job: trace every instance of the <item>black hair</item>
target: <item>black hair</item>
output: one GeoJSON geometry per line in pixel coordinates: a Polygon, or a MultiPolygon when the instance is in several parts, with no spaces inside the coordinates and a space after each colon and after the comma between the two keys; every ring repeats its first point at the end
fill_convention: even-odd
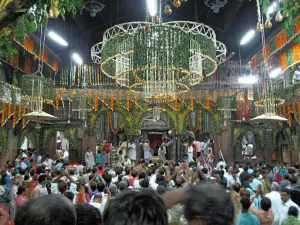
{"type": "Polygon", "coordinates": [[[65,182],[61,181],[58,183],[58,191],[63,194],[67,191],[67,184],[65,182]]]}
{"type": "Polygon", "coordinates": [[[125,191],[119,194],[113,199],[111,200],[109,205],[107,209],[104,214],[104,225],[126,224],[139,225],[141,224],[146,225],[168,225],[168,220],[166,208],[161,198],[153,191],[149,189],[145,189],[138,192],[134,191],[125,191]]]}
{"type": "Polygon", "coordinates": [[[40,175],[38,178],[38,182],[41,183],[46,180],[46,176],[44,175],[40,175]]]}
{"type": "Polygon", "coordinates": [[[76,225],[76,212],[73,204],[65,197],[62,195],[52,194],[29,200],[26,204],[20,207],[17,212],[15,219],[15,225],[42,225],[40,224],[47,225],[76,225]]]}
{"type": "Polygon", "coordinates": [[[66,196],[72,203],[75,195],[71,192],[65,192],[64,194],[65,198],[66,196]]]}
{"type": "Polygon", "coordinates": [[[287,188],[281,188],[281,192],[284,192],[288,194],[289,196],[291,194],[290,190],[287,188]]]}
{"type": "Polygon", "coordinates": [[[75,175],[75,169],[74,171],[73,169],[69,171],[69,173],[71,176],[75,175]]]}
{"type": "Polygon", "coordinates": [[[123,175],[121,174],[119,175],[118,176],[118,181],[122,181],[123,177],[123,175]]]}
{"type": "Polygon", "coordinates": [[[297,184],[297,178],[295,177],[292,177],[288,180],[292,183],[290,184],[297,184]]]}
{"type": "Polygon", "coordinates": [[[139,183],[141,187],[147,189],[145,188],[149,188],[149,181],[146,179],[142,179],[142,181],[141,179],[139,183]]]}
{"type": "Polygon", "coordinates": [[[112,179],[112,175],[107,173],[106,173],[104,174],[103,175],[103,179],[104,179],[106,183],[109,183],[107,184],[111,183],[112,179]]]}
{"type": "Polygon", "coordinates": [[[94,177],[94,175],[92,174],[90,175],[89,176],[89,181],[91,181],[94,177]]]}
{"type": "Polygon", "coordinates": [[[92,170],[92,173],[95,174],[98,170],[95,166],[92,170]]]}
{"type": "Polygon", "coordinates": [[[293,216],[297,218],[298,218],[299,213],[297,208],[294,206],[290,206],[288,210],[288,214],[289,216],[293,216]]]}
{"type": "Polygon", "coordinates": [[[75,208],[77,216],[77,221],[76,225],[101,225],[102,223],[101,215],[99,210],[93,206],[88,204],[79,204],[81,205],[76,205],[75,208]]]}
{"type": "Polygon", "coordinates": [[[17,195],[19,195],[25,192],[26,191],[26,187],[24,186],[19,186],[17,191],[17,195]]]}
{"type": "Polygon", "coordinates": [[[270,199],[266,197],[263,197],[261,201],[261,206],[262,210],[267,211],[269,211],[270,207],[271,209],[271,204],[272,204],[270,199]]]}
{"type": "Polygon", "coordinates": [[[35,175],[35,171],[34,170],[30,170],[29,175],[30,173],[31,178],[32,177],[35,175]]]}
{"type": "Polygon", "coordinates": [[[138,175],[139,179],[145,179],[146,177],[146,173],[144,172],[140,172],[138,175]]]}
{"type": "Polygon", "coordinates": [[[240,192],[240,188],[241,188],[239,184],[238,183],[234,183],[232,186],[233,190],[238,193],[240,192]]]}
{"type": "Polygon", "coordinates": [[[97,188],[98,192],[101,192],[99,193],[104,192],[105,186],[106,185],[102,182],[101,182],[97,184],[97,188]]]}
{"type": "Polygon", "coordinates": [[[132,171],[132,177],[136,178],[138,175],[137,171],[132,171]]]}
{"type": "Polygon", "coordinates": [[[126,168],[125,170],[125,174],[128,175],[130,175],[131,170],[129,169],[131,168],[126,168]]]}
{"type": "Polygon", "coordinates": [[[97,184],[94,182],[93,181],[90,185],[90,187],[93,192],[96,191],[97,187],[97,184]]]}
{"type": "Polygon", "coordinates": [[[164,167],[160,167],[159,169],[159,173],[160,175],[164,175],[166,170],[164,167]]]}
{"type": "Polygon", "coordinates": [[[249,207],[250,209],[251,203],[250,198],[245,196],[242,196],[240,201],[242,205],[243,209],[243,210],[248,211],[249,207]]]}
{"type": "Polygon", "coordinates": [[[184,203],[185,207],[184,210],[184,214],[185,218],[189,221],[198,220],[202,220],[207,225],[213,225],[217,224],[220,225],[224,225],[233,224],[234,218],[234,206],[231,199],[230,195],[223,190],[220,186],[214,184],[206,183],[202,183],[193,186],[187,191],[184,203]]]}

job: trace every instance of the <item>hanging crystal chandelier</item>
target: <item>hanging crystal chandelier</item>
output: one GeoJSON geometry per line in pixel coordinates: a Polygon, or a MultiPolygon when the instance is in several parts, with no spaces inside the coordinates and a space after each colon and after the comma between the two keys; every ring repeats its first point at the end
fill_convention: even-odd
{"type": "Polygon", "coordinates": [[[186,92],[193,86],[199,84],[204,78],[212,75],[216,70],[218,65],[226,60],[226,49],[225,45],[217,41],[215,33],[211,28],[203,24],[194,22],[179,21],[164,23],[159,18],[158,23],[150,22],[133,22],[116,25],[105,32],[103,37],[103,41],[93,46],[91,50],[91,57],[95,63],[101,64],[102,72],[107,76],[115,80],[118,85],[129,89],[135,92],[141,92],[144,96],[146,101],[153,101],[157,102],[172,101],[175,99],[176,93],[186,92]]]}

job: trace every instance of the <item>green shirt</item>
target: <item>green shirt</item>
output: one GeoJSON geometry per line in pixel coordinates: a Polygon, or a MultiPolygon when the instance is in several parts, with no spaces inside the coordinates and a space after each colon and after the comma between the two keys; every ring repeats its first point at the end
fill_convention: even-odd
{"type": "Polygon", "coordinates": [[[286,219],[285,218],[281,224],[282,225],[300,225],[300,220],[297,218],[293,216],[288,216],[286,219]]]}

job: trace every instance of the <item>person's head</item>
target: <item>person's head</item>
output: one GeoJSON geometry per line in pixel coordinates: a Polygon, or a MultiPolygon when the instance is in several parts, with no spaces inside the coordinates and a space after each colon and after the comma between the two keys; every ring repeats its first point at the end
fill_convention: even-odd
{"type": "Polygon", "coordinates": [[[76,225],[76,214],[74,205],[67,198],[62,195],[51,194],[34,199],[29,200],[26,204],[20,207],[17,212],[15,219],[15,225],[42,225],[40,224],[47,225],[76,225]]]}
{"type": "Polygon", "coordinates": [[[98,192],[101,192],[99,193],[104,192],[105,188],[105,184],[103,182],[99,182],[97,185],[97,188],[98,192]]]}
{"type": "Polygon", "coordinates": [[[23,195],[25,193],[26,189],[26,187],[24,186],[19,186],[17,191],[17,195],[23,195]]]}
{"type": "Polygon", "coordinates": [[[128,189],[128,185],[126,181],[121,181],[119,184],[119,190],[122,191],[127,190],[128,189]]]}
{"type": "Polygon", "coordinates": [[[296,177],[291,177],[289,180],[293,187],[297,185],[297,181],[298,181],[296,177]]]}
{"type": "Polygon", "coordinates": [[[244,196],[242,197],[241,198],[240,202],[242,206],[243,212],[248,212],[249,209],[251,205],[251,202],[249,197],[244,196]]]}
{"type": "Polygon", "coordinates": [[[156,193],[149,189],[145,189],[138,192],[134,191],[125,191],[117,195],[116,198],[112,199],[107,209],[104,213],[103,220],[104,218],[104,225],[126,224],[130,224],[161,225],[167,225],[168,223],[166,208],[162,200],[156,193]]]}
{"type": "Polygon", "coordinates": [[[64,194],[67,190],[68,187],[66,183],[62,181],[61,180],[58,184],[58,191],[62,194],[64,194]]]}
{"type": "Polygon", "coordinates": [[[166,187],[161,185],[157,186],[157,193],[160,195],[164,195],[166,192],[166,187]]]}
{"type": "Polygon", "coordinates": [[[239,193],[240,192],[240,188],[241,188],[239,184],[240,183],[235,183],[232,185],[232,189],[236,192],[239,193]]]}
{"type": "Polygon", "coordinates": [[[298,218],[299,213],[298,209],[294,206],[290,206],[288,210],[288,216],[293,216],[297,218],[298,218]]]}
{"type": "Polygon", "coordinates": [[[234,167],[230,166],[228,168],[228,173],[232,173],[233,172],[233,168],[234,167]]]}
{"type": "Polygon", "coordinates": [[[48,178],[44,175],[40,175],[38,179],[38,183],[41,185],[45,185],[45,183],[47,179],[48,178]]]}
{"type": "Polygon", "coordinates": [[[271,190],[274,191],[279,192],[280,190],[280,186],[277,182],[273,182],[271,185],[271,190]]]}
{"type": "Polygon", "coordinates": [[[125,170],[125,174],[128,176],[129,176],[131,171],[130,168],[126,168],[125,170]]]}
{"type": "Polygon", "coordinates": [[[139,180],[147,178],[146,177],[146,173],[144,172],[140,172],[138,175],[139,180]]]}
{"type": "Polygon", "coordinates": [[[191,225],[205,224],[210,225],[214,224],[223,225],[233,224],[234,214],[234,207],[229,194],[228,194],[218,185],[206,183],[192,186],[186,194],[184,205],[185,205],[184,212],[185,217],[191,225]]]}
{"type": "Polygon", "coordinates": [[[71,192],[66,192],[65,191],[64,196],[70,200],[72,203],[74,199],[74,194],[71,192]]]}
{"type": "Polygon", "coordinates": [[[243,169],[246,173],[248,170],[248,166],[244,165],[243,168],[243,169]]]}
{"type": "Polygon", "coordinates": [[[76,225],[100,225],[102,224],[102,220],[101,215],[99,209],[98,209],[91,205],[87,204],[78,204],[80,205],[76,205],[75,208],[77,216],[77,221],[76,225]]]}
{"type": "Polygon", "coordinates": [[[91,148],[89,147],[87,147],[87,151],[90,152],[91,152],[91,148]]]}
{"type": "Polygon", "coordinates": [[[94,195],[94,202],[97,203],[101,203],[102,201],[102,194],[100,193],[98,193],[94,195]]]}
{"type": "Polygon", "coordinates": [[[249,174],[248,179],[249,183],[251,183],[252,182],[254,178],[254,174],[249,174]]]}
{"type": "Polygon", "coordinates": [[[110,184],[112,180],[112,175],[107,173],[104,173],[103,176],[103,178],[107,184],[110,184]]]}
{"type": "Polygon", "coordinates": [[[132,170],[132,176],[133,178],[137,178],[138,174],[138,172],[134,170],[133,172],[132,170]]]}
{"type": "Polygon", "coordinates": [[[142,189],[146,189],[149,188],[149,181],[146,179],[142,179],[142,181],[141,179],[139,183],[142,189]]]}
{"type": "Polygon", "coordinates": [[[286,188],[282,188],[281,191],[281,199],[284,203],[288,201],[290,198],[290,190],[286,188]]]}
{"type": "Polygon", "coordinates": [[[266,211],[270,211],[269,210],[271,207],[271,200],[269,198],[265,197],[264,196],[261,200],[261,206],[262,210],[266,211]]]}
{"type": "Polygon", "coordinates": [[[109,190],[111,193],[111,197],[115,197],[117,195],[118,191],[117,186],[115,184],[111,184],[109,188],[109,190]]]}

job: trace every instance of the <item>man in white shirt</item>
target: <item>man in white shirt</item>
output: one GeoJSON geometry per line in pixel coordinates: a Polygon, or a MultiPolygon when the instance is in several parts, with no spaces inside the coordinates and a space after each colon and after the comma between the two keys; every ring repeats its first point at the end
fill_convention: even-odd
{"type": "Polygon", "coordinates": [[[63,152],[63,159],[65,162],[69,161],[69,154],[68,150],[64,149],[63,152]]]}
{"type": "Polygon", "coordinates": [[[44,175],[40,175],[38,179],[39,184],[36,186],[31,194],[31,198],[35,199],[36,198],[43,196],[48,195],[48,192],[46,186],[45,187],[46,181],[46,176],[44,175]]]}
{"type": "Polygon", "coordinates": [[[272,204],[271,203],[272,210],[274,214],[274,219],[272,225],[279,225],[279,211],[282,204],[281,195],[279,191],[280,191],[280,186],[277,182],[273,182],[271,185],[271,192],[264,196],[270,199],[272,204]]]}
{"type": "Polygon", "coordinates": [[[158,150],[158,155],[161,161],[164,163],[166,158],[166,150],[165,146],[161,145],[158,150]]]}
{"type": "Polygon", "coordinates": [[[131,165],[131,161],[126,154],[124,161],[124,167],[130,167],[131,165]]]}
{"type": "Polygon", "coordinates": [[[293,206],[297,208],[299,213],[299,206],[290,199],[290,190],[286,188],[282,188],[281,191],[281,196],[282,204],[280,205],[278,215],[279,213],[279,224],[281,224],[284,219],[288,216],[288,213],[289,207],[293,206]]]}
{"type": "Polygon", "coordinates": [[[236,183],[238,183],[240,186],[241,184],[239,177],[237,175],[237,171],[234,171],[233,169],[232,175],[227,177],[230,179],[227,179],[227,187],[229,187],[236,183]]]}
{"type": "Polygon", "coordinates": [[[188,145],[188,155],[187,153],[188,157],[188,163],[194,162],[193,155],[193,149],[192,142],[189,142],[188,145]]]}
{"type": "Polygon", "coordinates": [[[85,159],[86,167],[89,168],[93,168],[95,164],[95,160],[93,152],[92,153],[90,146],[89,148],[88,146],[87,151],[85,154],[85,159]]]}

